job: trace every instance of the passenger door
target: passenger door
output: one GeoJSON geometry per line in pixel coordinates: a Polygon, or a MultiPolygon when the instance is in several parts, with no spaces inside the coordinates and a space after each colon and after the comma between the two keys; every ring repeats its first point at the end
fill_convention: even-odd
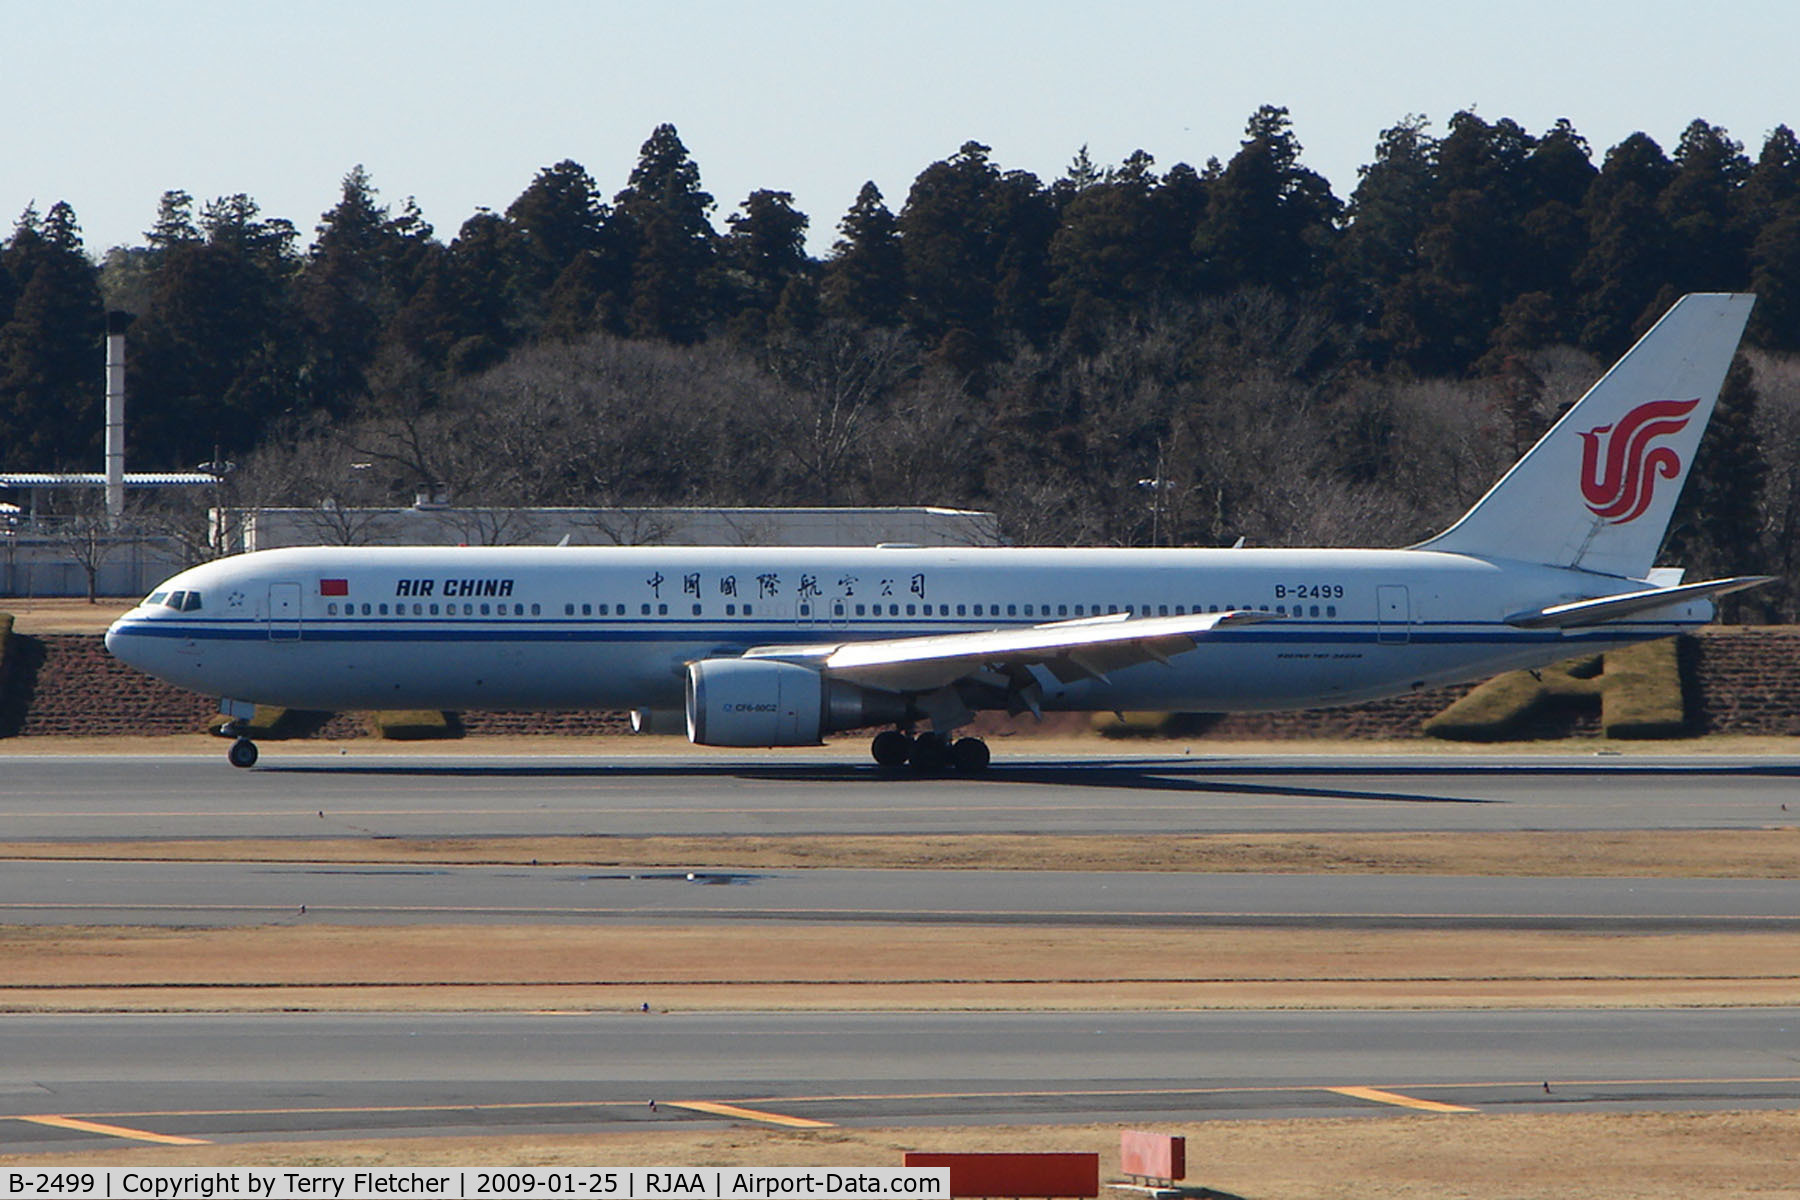
{"type": "Polygon", "coordinates": [[[1379,644],[1407,644],[1410,639],[1410,610],[1408,590],[1405,585],[1383,585],[1378,587],[1377,640],[1379,644]]]}

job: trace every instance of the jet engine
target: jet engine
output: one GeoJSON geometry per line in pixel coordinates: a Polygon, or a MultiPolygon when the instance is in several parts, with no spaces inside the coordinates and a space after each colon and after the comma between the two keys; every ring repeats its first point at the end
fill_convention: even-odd
{"type": "Polygon", "coordinates": [[[694,744],[731,747],[768,747],[818,744],[823,734],[907,720],[907,704],[901,696],[826,678],[818,671],[800,664],[767,659],[713,659],[688,665],[686,700],[687,734],[694,744]]]}

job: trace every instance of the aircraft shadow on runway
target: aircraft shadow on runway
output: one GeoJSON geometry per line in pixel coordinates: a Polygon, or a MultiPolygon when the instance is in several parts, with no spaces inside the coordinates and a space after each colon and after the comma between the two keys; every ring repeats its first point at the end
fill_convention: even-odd
{"type": "MultiPolygon", "coordinates": [[[[363,775],[389,777],[466,778],[602,778],[606,779],[733,778],[766,782],[823,783],[890,787],[897,783],[954,786],[1070,786],[1205,794],[1361,800],[1401,803],[1486,805],[1507,803],[1499,799],[1351,787],[1322,787],[1277,781],[1261,782],[1228,778],[1249,773],[1265,777],[1352,774],[1309,767],[1259,767],[1247,773],[1242,765],[1185,758],[1153,762],[1136,759],[1084,759],[1079,761],[998,763],[978,778],[954,775],[921,775],[904,770],[886,771],[872,765],[837,763],[824,764],[675,762],[650,764],[597,760],[591,764],[471,763],[297,763],[259,768],[258,774],[363,775]]],[[[1386,775],[1396,772],[1365,769],[1361,774],[1386,775]]],[[[1426,776],[1434,772],[1401,772],[1426,776]]]]}

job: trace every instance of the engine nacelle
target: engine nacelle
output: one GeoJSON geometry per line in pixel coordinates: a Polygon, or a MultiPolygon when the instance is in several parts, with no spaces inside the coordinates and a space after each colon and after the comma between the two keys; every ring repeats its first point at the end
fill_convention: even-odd
{"type": "Polygon", "coordinates": [[[896,694],[869,690],[841,681],[828,679],[808,666],[768,659],[714,659],[689,664],[685,705],[688,736],[694,744],[731,747],[768,747],[818,744],[825,733],[903,721],[907,716],[905,700],[896,694]]]}
{"type": "Polygon", "coordinates": [[[633,733],[641,735],[672,735],[685,733],[685,711],[681,709],[659,709],[639,708],[631,712],[630,720],[633,733]]]}

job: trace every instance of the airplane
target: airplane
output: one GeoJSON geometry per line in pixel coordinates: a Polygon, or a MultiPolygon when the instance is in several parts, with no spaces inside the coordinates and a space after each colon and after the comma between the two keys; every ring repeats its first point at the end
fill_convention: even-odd
{"type": "Polygon", "coordinates": [[[1444,685],[1690,630],[1713,619],[1715,598],[1769,581],[1756,575],[1683,583],[1681,570],[1652,566],[1755,298],[1741,293],[1685,295],[1455,525],[1409,549],[758,547],[311,547],[259,551],[205,563],[174,575],[108,629],[105,644],[116,657],[163,680],[220,699],[233,766],[253,767],[259,750],[241,728],[258,703],[307,710],[628,708],[638,729],[685,732],[696,745],[735,747],[817,746],[830,733],[878,727],[870,751],[880,767],[980,772],[991,758],[981,738],[956,735],[981,711],[1248,711],[1343,705],[1444,685]]]}

